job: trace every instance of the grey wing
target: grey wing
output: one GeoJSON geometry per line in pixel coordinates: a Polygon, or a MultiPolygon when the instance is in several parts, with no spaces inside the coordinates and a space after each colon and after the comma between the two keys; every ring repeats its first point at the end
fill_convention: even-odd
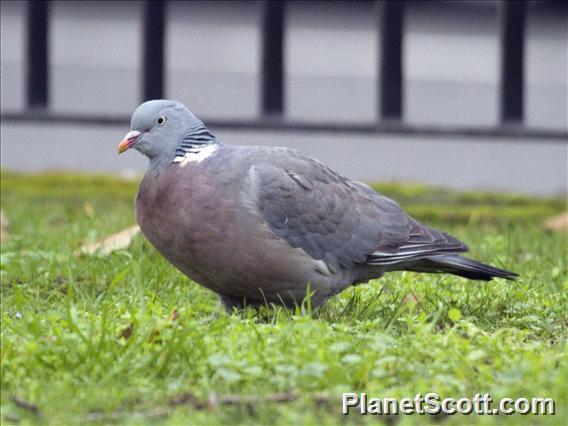
{"type": "Polygon", "coordinates": [[[350,268],[355,264],[390,265],[435,254],[445,254],[451,252],[467,251],[467,247],[454,238],[420,224],[408,215],[393,201],[377,193],[365,185],[347,180],[321,163],[306,157],[294,156],[289,163],[271,164],[256,164],[249,169],[248,183],[258,211],[274,233],[296,248],[301,248],[313,258],[323,260],[331,270],[337,270],[341,267],[350,268]]]}
{"type": "Polygon", "coordinates": [[[465,244],[454,237],[438,230],[425,226],[404,212],[396,202],[376,192],[366,185],[356,182],[352,183],[358,186],[365,198],[369,200],[374,208],[375,217],[380,229],[380,238],[374,251],[370,254],[365,263],[377,266],[384,266],[402,264],[437,255],[454,254],[466,252],[470,249],[465,244]]]}

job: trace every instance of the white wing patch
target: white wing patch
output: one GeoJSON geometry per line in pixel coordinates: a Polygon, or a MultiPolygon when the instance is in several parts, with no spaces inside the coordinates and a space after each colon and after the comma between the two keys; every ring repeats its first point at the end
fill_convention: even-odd
{"type": "Polygon", "coordinates": [[[202,148],[196,149],[191,150],[187,152],[182,156],[176,156],[173,161],[175,163],[180,163],[180,167],[183,167],[190,163],[199,163],[214,154],[218,147],[218,144],[211,144],[202,148]]]}

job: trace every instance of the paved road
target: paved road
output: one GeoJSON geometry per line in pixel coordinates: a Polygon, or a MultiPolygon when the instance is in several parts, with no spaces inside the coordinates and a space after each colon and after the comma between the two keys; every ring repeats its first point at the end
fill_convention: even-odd
{"type": "MultiPolygon", "coordinates": [[[[567,149],[565,144],[551,144],[543,147],[541,141],[486,141],[482,142],[466,139],[438,140],[424,137],[374,136],[319,134],[291,134],[271,132],[213,131],[225,143],[288,146],[296,148],[323,161],[347,176],[364,181],[396,181],[421,182],[461,189],[477,188],[541,194],[566,194],[567,149]]],[[[45,125],[3,125],[1,129],[2,148],[2,164],[18,170],[40,170],[46,168],[103,171],[142,173],[146,166],[145,158],[134,151],[117,156],[116,145],[128,129],[126,122],[123,127],[91,128],[45,125]]]]}
{"type": "MultiPolygon", "coordinates": [[[[457,140],[414,137],[342,135],[224,131],[217,134],[228,143],[252,143],[294,146],[323,160],[350,176],[360,179],[418,181],[460,188],[483,188],[546,194],[567,192],[567,145],[535,140],[457,140]]],[[[497,80],[499,71],[496,10],[487,6],[458,8],[440,4],[441,9],[425,8],[418,2],[410,8],[407,21],[408,34],[405,54],[407,87],[405,97],[406,119],[415,123],[489,125],[497,121],[497,80]]],[[[375,88],[377,39],[372,5],[354,2],[326,7],[314,3],[292,2],[288,17],[289,29],[286,41],[287,71],[287,116],[291,118],[354,121],[373,120],[377,98],[375,88]]],[[[184,101],[201,117],[254,117],[258,112],[258,56],[259,50],[258,13],[254,2],[235,3],[172,2],[169,13],[171,19],[167,35],[167,95],[184,101]]],[[[141,2],[55,2],[52,13],[52,107],[58,111],[105,112],[126,115],[138,105],[139,21],[141,2]]],[[[119,159],[115,156],[114,143],[128,128],[73,127],[1,123],[1,166],[25,170],[60,168],[99,170],[144,169],[144,162],[133,153],[119,159]]],[[[530,127],[568,128],[567,87],[568,28],[565,10],[551,15],[533,8],[529,18],[527,56],[527,122],[530,127]]],[[[1,2],[0,7],[1,88],[0,106],[4,111],[23,107],[23,2],[1,2]]]]}

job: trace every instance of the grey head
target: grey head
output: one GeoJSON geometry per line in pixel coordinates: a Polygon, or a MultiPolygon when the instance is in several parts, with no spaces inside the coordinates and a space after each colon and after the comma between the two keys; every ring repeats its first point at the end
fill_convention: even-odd
{"type": "Polygon", "coordinates": [[[216,142],[214,136],[207,130],[202,121],[180,102],[160,99],[147,101],[138,106],[132,115],[130,131],[120,143],[117,151],[121,153],[131,148],[136,149],[150,159],[150,168],[155,168],[172,162],[176,157],[184,153],[184,149],[195,149],[195,144],[200,145],[216,142]],[[196,135],[201,136],[196,139],[196,135]]]}

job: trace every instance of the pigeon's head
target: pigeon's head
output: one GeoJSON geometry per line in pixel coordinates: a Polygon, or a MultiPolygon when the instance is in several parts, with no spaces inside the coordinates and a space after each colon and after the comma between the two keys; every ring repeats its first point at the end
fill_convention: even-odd
{"type": "Polygon", "coordinates": [[[131,129],[117,147],[119,154],[129,149],[134,148],[151,159],[162,157],[172,157],[180,140],[188,130],[204,124],[180,102],[169,100],[152,100],[143,103],[134,111],[131,121],[131,129]]]}

